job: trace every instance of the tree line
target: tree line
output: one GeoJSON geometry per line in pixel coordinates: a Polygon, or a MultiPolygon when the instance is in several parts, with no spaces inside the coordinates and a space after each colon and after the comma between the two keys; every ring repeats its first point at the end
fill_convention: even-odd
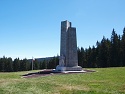
{"type": "Polygon", "coordinates": [[[117,34],[115,30],[113,28],[112,32],[111,37],[110,39],[106,38],[103,36],[102,40],[100,41],[101,42],[97,41],[96,46],[90,47],[87,49],[82,48],[84,47],[78,48],[78,61],[80,66],[85,67],[102,67],[100,68],[109,67],[121,67],[125,66],[125,27],[123,30],[123,34],[121,36],[117,34]]]}
{"type": "MultiPolygon", "coordinates": [[[[82,47],[77,49],[78,53],[78,65],[84,67],[82,68],[93,67],[101,68],[108,67],[120,67],[125,66],[125,27],[123,30],[123,34],[121,36],[117,34],[115,30],[113,29],[110,39],[106,38],[103,36],[102,40],[100,41],[101,42],[97,41],[96,46],[90,47],[85,49],[82,47]]],[[[11,57],[7,58],[8,57],[3,56],[3,58],[0,58],[0,71],[4,72],[8,72],[25,71],[32,70],[32,65],[34,70],[41,69],[52,69],[56,68],[56,67],[59,63],[59,56],[54,57],[49,60],[45,60],[41,61],[40,62],[36,59],[32,61],[30,61],[27,59],[19,60],[21,59],[17,58],[13,60],[12,59],[11,57]]]]}
{"type": "Polygon", "coordinates": [[[39,62],[37,59],[33,60],[29,60],[25,58],[26,59],[21,60],[18,58],[17,58],[13,60],[12,59],[11,57],[7,58],[8,57],[3,56],[3,58],[0,58],[0,71],[3,72],[10,72],[25,71],[32,70],[33,67],[33,70],[44,69],[53,69],[57,66],[55,65],[58,65],[59,60],[58,57],[54,57],[50,60],[44,60],[39,62]]]}

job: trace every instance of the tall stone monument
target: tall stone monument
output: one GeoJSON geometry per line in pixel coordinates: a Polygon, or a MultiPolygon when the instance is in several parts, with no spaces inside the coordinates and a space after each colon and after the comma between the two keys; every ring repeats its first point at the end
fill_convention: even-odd
{"type": "Polygon", "coordinates": [[[71,22],[70,22],[66,20],[67,21],[62,21],[61,24],[61,36],[60,51],[59,64],[56,68],[56,71],[81,71],[82,69],[82,67],[78,66],[78,60],[77,49],[77,45],[76,32],[76,28],[71,26],[71,22]]]}

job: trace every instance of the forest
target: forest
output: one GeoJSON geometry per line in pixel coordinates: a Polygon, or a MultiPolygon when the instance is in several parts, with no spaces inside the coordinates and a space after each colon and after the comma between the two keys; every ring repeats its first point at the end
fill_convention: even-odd
{"type": "MultiPolygon", "coordinates": [[[[77,49],[78,53],[78,65],[83,67],[84,68],[98,68],[115,67],[124,67],[125,65],[125,28],[123,29],[123,33],[122,35],[118,35],[115,30],[114,28],[112,31],[110,40],[109,38],[105,38],[105,36],[103,36],[102,40],[96,42],[96,46],[94,46],[87,48],[84,49],[83,47],[77,49]]],[[[32,70],[32,65],[33,63],[33,68],[34,70],[43,69],[55,69],[59,62],[59,56],[55,56],[50,60],[44,60],[40,62],[36,61],[38,60],[36,59],[32,61],[29,61],[29,60],[25,58],[26,59],[21,60],[18,58],[17,58],[13,60],[12,59],[11,57],[8,58],[4,56],[1,58],[0,59],[0,71],[3,72],[8,72],[25,71],[32,70]]]]}
{"type": "Polygon", "coordinates": [[[90,47],[87,49],[82,48],[84,47],[78,48],[78,57],[79,65],[83,67],[95,67],[99,68],[112,67],[121,67],[125,66],[125,27],[123,30],[123,34],[121,36],[117,34],[115,30],[113,29],[111,36],[111,38],[110,39],[106,38],[103,36],[102,40],[100,42],[98,41],[96,42],[96,46],[90,47]]]}

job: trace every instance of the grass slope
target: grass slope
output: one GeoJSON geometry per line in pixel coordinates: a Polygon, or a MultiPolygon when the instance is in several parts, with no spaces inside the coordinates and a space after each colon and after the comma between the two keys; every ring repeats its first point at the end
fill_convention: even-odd
{"type": "Polygon", "coordinates": [[[22,75],[28,72],[22,72],[4,73],[0,73],[0,94],[84,94],[82,93],[87,94],[125,94],[125,67],[120,67],[122,68],[96,68],[91,70],[95,70],[98,72],[88,73],[76,74],[58,75],[41,77],[33,78],[21,78],[21,74],[22,75]]]}

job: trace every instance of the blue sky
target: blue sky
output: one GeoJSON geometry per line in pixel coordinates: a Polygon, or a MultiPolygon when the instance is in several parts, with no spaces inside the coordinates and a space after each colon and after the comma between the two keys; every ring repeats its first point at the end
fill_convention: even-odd
{"type": "Polygon", "coordinates": [[[110,38],[111,34],[113,28],[115,28],[116,33],[122,35],[123,29],[125,26],[125,10],[124,3],[125,5],[125,0],[0,0],[0,57],[7,56],[5,57],[10,57],[14,58],[19,57],[20,59],[27,58],[32,58],[32,56],[35,58],[46,57],[55,56],[60,53],[60,29],[61,21],[67,20],[71,22],[73,27],[76,27],[77,31],[77,46],[85,48],[87,48],[90,46],[96,45],[96,40],[101,41],[102,37],[105,36],[106,38],[110,38]]]}

